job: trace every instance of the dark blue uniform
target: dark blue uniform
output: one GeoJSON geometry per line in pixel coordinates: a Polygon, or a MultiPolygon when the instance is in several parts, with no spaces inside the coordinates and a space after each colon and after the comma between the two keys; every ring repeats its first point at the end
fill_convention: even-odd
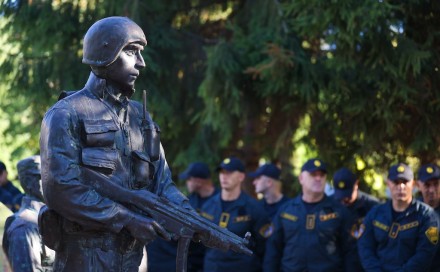
{"type": "Polygon", "coordinates": [[[359,255],[363,266],[366,271],[429,271],[430,265],[435,253],[438,240],[438,218],[432,208],[417,200],[413,200],[407,210],[402,213],[396,214],[393,219],[393,210],[391,201],[375,207],[369,212],[364,220],[365,229],[358,242],[359,255]]]}
{"type": "Polygon", "coordinates": [[[23,195],[9,180],[6,184],[0,187],[0,202],[1,202],[12,211],[15,212],[20,208],[21,203],[23,196],[23,195]]]}
{"type": "Polygon", "coordinates": [[[238,199],[229,203],[227,207],[223,209],[222,205],[221,195],[219,194],[207,201],[202,208],[201,215],[218,225],[225,228],[243,238],[247,232],[251,232],[252,235],[250,243],[250,249],[255,253],[251,256],[240,254],[231,251],[226,252],[216,249],[207,248],[204,261],[204,271],[210,272],[219,271],[237,271],[241,272],[256,271],[261,271],[261,265],[264,253],[266,239],[271,233],[271,226],[269,218],[260,204],[254,199],[242,191],[238,199]]]}
{"type": "MultiPolygon", "coordinates": [[[[166,241],[161,239],[157,239],[147,245],[148,263],[148,272],[157,272],[176,271],[176,265],[177,241],[166,241]]],[[[202,244],[198,243],[191,243],[189,249],[188,255],[187,270],[189,272],[203,271],[203,260],[206,247],[202,244]]],[[[204,198],[195,193],[190,194],[188,198],[190,205],[199,213],[203,204],[209,199],[215,195],[220,191],[219,188],[215,188],[214,192],[211,196],[204,198]]]]}
{"type": "Polygon", "coordinates": [[[272,204],[268,204],[265,200],[265,199],[260,200],[261,206],[262,204],[267,213],[270,219],[271,220],[272,220],[278,211],[281,206],[290,199],[288,197],[284,196],[283,196],[280,201],[277,202],[272,204]]]}
{"type": "MultiPolygon", "coordinates": [[[[358,195],[356,200],[351,206],[346,206],[349,211],[353,221],[350,231],[351,238],[357,240],[362,234],[363,229],[362,224],[364,219],[367,214],[372,208],[381,203],[378,199],[365,193],[361,191],[358,191],[358,195]]],[[[352,259],[353,271],[363,271],[361,263],[359,259],[359,256],[357,252],[357,247],[355,247],[353,253],[350,257],[352,259]]]]}
{"type": "Polygon", "coordinates": [[[346,206],[349,211],[353,217],[354,223],[351,228],[351,232],[352,236],[356,238],[356,239],[360,237],[359,233],[360,227],[365,217],[370,210],[381,202],[376,198],[365,193],[359,190],[358,196],[355,202],[351,206],[346,206]]]}
{"type": "Polygon", "coordinates": [[[266,253],[264,261],[264,270],[269,272],[278,271],[350,271],[344,262],[344,258],[353,250],[353,245],[349,245],[348,232],[348,227],[350,223],[350,218],[347,209],[333,199],[327,196],[308,211],[306,205],[303,201],[301,194],[282,206],[274,219],[274,230],[272,235],[267,242],[266,253]]]}

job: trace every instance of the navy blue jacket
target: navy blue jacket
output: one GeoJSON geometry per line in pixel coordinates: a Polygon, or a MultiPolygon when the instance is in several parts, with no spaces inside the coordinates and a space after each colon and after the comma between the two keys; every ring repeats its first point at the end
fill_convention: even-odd
{"type": "Polygon", "coordinates": [[[277,202],[272,204],[268,204],[264,198],[261,200],[260,201],[267,213],[270,219],[272,220],[278,211],[281,206],[291,198],[284,196],[277,202]]]}
{"type": "Polygon", "coordinates": [[[20,207],[23,196],[23,195],[9,180],[6,184],[0,187],[0,202],[1,202],[13,212],[17,212],[20,207]]]}
{"type": "MultiPolygon", "coordinates": [[[[351,239],[355,239],[355,244],[359,238],[362,234],[363,228],[362,224],[364,219],[367,214],[372,208],[381,203],[378,199],[359,190],[358,192],[358,196],[355,202],[351,206],[346,206],[349,211],[351,216],[353,220],[352,226],[350,227],[350,231],[351,239]]],[[[355,250],[350,258],[352,258],[352,265],[353,271],[363,271],[363,269],[357,251],[357,246],[353,249],[355,250]]]]}
{"type": "Polygon", "coordinates": [[[363,266],[366,271],[429,271],[430,265],[436,250],[436,245],[438,242],[438,227],[439,223],[438,218],[433,209],[427,205],[414,199],[406,211],[393,220],[392,203],[390,200],[384,204],[374,207],[367,215],[364,221],[365,230],[358,241],[358,249],[360,258],[363,266]]]}
{"type": "Polygon", "coordinates": [[[241,237],[245,236],[246,232],[250,232],[252,236],[250,243],[250,249],[255,253],[251,256],[230,251],[225,252],[217,249],[207,248],[204,260],[204,271],[210,272],[219,271],[237,271],[241,272],[256,271],[261,271],[261,265],[264,254],[265,244],[265,240],[271,233],[271,226],[269,218],[262,207],[257,200],[242,192],[237,200],[233,201],[224,211],[222,207],[221,194],[218,194],[206,202],[202,208],[201,215],[218,225],[226,228],[230,231],[241,237]]]}
{"type": "Polygon", "coordinates": [[[348,228],[350,225],[350,217],[346,208],[332,198],[326,196],[308,213],[306,207],[302,199],[302,194],[282,205],[274,219],[274,230],[272,236],[267,240],[266,254],[264,260],[263,270],[268,272],[281,271],[350,271],[345,263],[344,258],[352,252],[354,245],[349,244],[349,238],[348,228]]]}
{"type": "MultiPolygon", "coordinates": [[[[155,272],[176,271],[177,241],[166,241],[161,239],[157,239],[147,245],[148,263],[148,272],[155,272]]],[[[189,272],[194,272],[203,271],[203,261],[206,247],[200,243],[191,243],[188,251],[187,270],[189,272]]],[[[200,212],[201,207],[207,200],[216,195],[220,190],[216,187],[214,192],[211,196],[204,198],[195,193],[190,194],[188,198],[190,205],[198,212],[200,212]]]]}

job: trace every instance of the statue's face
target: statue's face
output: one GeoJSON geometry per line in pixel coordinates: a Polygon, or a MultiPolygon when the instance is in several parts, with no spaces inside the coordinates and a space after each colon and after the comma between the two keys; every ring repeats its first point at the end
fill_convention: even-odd
{"type": "Polygon", "coordinates": [[[146,66],[143,58],[141,52],[144,48],[141,44],[135,43],[131,43],[124,47],[115,62],[106,67],[106,75],[105,77],[108,83],[112,85],[118,89],[122,91],[122,93],[130,94],[133,92],[136,79],[139,75],[139,70],[146,66]]]}

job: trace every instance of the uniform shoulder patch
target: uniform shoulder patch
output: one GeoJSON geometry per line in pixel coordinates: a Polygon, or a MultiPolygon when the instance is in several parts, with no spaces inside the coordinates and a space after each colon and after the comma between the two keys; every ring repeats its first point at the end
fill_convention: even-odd
{"type": "Polygon", "coordinates": [[[358,226],[357,224],[353,224],[352,228],[351,229],[350,233],[353,238],[358,239],[361,237],[365,230],[365,225],[363,223],[358,226]]]}
{"type": "Polygon", "coordinates": [[[271,236],[273,232],[273,228],[274,228],[272,223],[269,223],[264,225],[260,228],[259,233],[262,237],[267,238],[271,236]]]}
{"type": "Polygon", "coordinates": [[[435,245],[438,243],[439,233],[439,232],[437,227],[433,227],[431,226],[426,230],[425,234],[430,242],[435,245]]]}

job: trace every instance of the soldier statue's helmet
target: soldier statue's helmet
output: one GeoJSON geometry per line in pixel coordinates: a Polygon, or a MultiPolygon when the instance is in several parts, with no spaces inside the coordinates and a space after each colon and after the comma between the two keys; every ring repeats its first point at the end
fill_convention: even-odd
{"type": "Polygon", "coordinates": [[[107,17],[96,22],[90,27],[85,35],[83,45],[83,57],[82,62],[89,65],[99,67],[105,67],[113,63],[118,57],[123,48],[129,44],[134,43],[139,43],[144,46],[148,43],[144,33],[138,25],[129,18],[125,17],[113,16],[115,17],[107,17]]]}

